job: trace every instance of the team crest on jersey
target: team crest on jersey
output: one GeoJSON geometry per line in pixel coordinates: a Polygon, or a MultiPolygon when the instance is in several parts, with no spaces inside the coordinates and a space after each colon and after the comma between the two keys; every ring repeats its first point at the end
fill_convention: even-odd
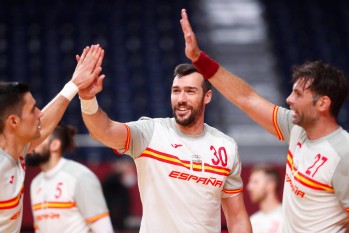
{"type": "Polygon", "coordinates": [[[202,157],[199,155],[192,155],[192,170],[195,171],[203,171],[204,169],[202,161],[202,157]]]}

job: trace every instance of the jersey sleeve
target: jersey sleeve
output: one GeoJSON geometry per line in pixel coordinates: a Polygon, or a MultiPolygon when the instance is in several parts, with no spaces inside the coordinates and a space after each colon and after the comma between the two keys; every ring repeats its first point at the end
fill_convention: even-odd
{"type": "Polygon", "coordinates": [[[143,117],[136,121],[127,123],[127,124],[130,129],[131,138],[130,141],[130,146],[129,150],[124,153],[127,154],[131,156],[135,159],[138,158],[141,153],[146,149],[149,144],[154,131],[154,123],[153,119],[145,117],[143,117]]]}
{"type": "Polygon", "coordinates": [[[333,179],[333,185],[335,192],[335,194],[345,210],[349,213],[349,181],[348,177],[349,173],[349,153],[344,156],[343,156],[341,160],[338,164],[334,172],[333,179]]]}
{"type": "Polygon", "coordinates": [[[279,140],[285,141],[285,142],[289,143],[290,139],[290,132],[294,125],[292,122],[293,116],[293,111],[290,110],[279,106],[275,106],[273,114],[273,123],[276,131],[278,135],[279,140]]]}
{"type": "Polygon", "coordinates": [[[241,176],[241,163],[240,159],[237,145],[235,143],[234,154],[232,157],[233,161],[233,163],[230,174],[227,178],[222,191],[221,197],[223,198],[227,198],[232,197],[243,191],[243,182],[241,176]]]}
{"type": "Polygon", "coordinates": [[[110,216],[109,214],[102,190],[101,185],[96,175],[89,171],[90,172],[85,172],[79,176],[76,186],[75,195],[77,206],[82,215],[87,223],[92,223],[104,217],[110,216]]]}

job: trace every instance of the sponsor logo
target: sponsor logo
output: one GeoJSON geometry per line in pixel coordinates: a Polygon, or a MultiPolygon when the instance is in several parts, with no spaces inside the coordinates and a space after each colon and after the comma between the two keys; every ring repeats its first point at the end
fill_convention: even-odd
{"type": "Polygon", "coordinates": [[[182,144],[171,144],[172,147],[176,149],[177,148],[183,146],[182,144]]]}
{"type": "Polygon", "coordinates": [[[287,183],[289,183],[292,191],[293,192],[297,195],[295,196],[301,196],[299,197],[303,198],[305,194],[303,191],[299,190],[299,188],[295,185],[293,183],[291,179],[286,172],[285,181],[287,183]]]}
{"type": "Polygon", "coordinates": [[[22,211],[19,211],[15,213],[10,219],[11,220],[15,220],[20,216],[21,212],[22,211]]]}
{"type": "Polygon", "coordinates": [[[213,177],[208,178],[206,177],[201,177],[189,174],[176,171],[171,171],[169,175],[169,177],[176,179],[184,180],[189,182],[189,181],[209,186],[218,187],[222,187],[223,183],[223,181],[221,180],[219,180],[213,177]]]}
{"type": "Polygon", "coordinates": [[[40,221],[50,219],[58,219],[60,218],[60,214],[56,213],[48,213],[46,214],[38,215],[35,217],[36,221],[40,221]]]}

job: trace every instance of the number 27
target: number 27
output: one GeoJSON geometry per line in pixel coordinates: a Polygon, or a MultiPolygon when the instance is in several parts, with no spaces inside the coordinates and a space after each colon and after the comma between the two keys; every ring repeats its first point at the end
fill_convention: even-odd
{"type": "Polygon", "coordinates": [[[328,159],[327,157],[320,155],[322,154],[317,154],[314,159],[315,159],[314,163],[306,170],[306,174],[310,176],[310,174],[313,178],[314,176],[317,172],[318,170],[328,159]]]}

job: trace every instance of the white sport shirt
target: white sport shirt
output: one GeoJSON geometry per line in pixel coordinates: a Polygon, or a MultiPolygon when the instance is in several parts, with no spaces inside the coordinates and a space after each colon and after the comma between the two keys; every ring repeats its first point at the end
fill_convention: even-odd
{"type": "Polygon", "coordinates": [[[0,148],[0,232],[13,233],[20,232],[22,218],[23,206],[23,194],[24,188],[25,168],[24,157],[26,153],[29,145],[25,149],[22,155],[16,162],[13,158],[0,148]]]}
{"type": "Polygon", "coordinates": [[[282,227],[282,209],[281,205],[272,211],[267,213],[261,212],[263,211],[258,211],[255,213],[251,215],[250,219],[253,233],[281,233],[282,227]]]}
{"type": "Polygon", "coordinates": [[[349,134],[341,128],[322,138],[315,140],[309,140],[303,128],[292,124],[292,111],[276,106],[274,110],[274,123],[280,139],[289,143],[283,197],[283,213],[284,219],[283,232],[287,233],[308,232],[333,232],[347,232],[341,222],[348,216],[349,208],[349,134]]]}
{"type": "Polygon", "coordinates": [[[34,220],[34,227],[37,233],[49,232],[50,233],[83,233],[91,231],[89,225],[98,220],[106,217],[110,218],[99,180],[88,168],[76,162],[61,158],[58,164],[52,169],[46,172],[39,173],[33,180],[30,187],[32,208],[34,220]]]}
{"type": "Polygon", "coordinates": [[[131,155],[135,160],[138,176],[138,182],[143,210],[140,233],[176,233],[180,232],[191,233],[216,233],[221,232],[221,198],[228,198],[242,192],[243,184],[240,176],[241,166],[239,158],[237,145],[233,139],[206,124],[204,131],[201,135],[193,136],[184,135],[176,129],[173,118],[152,119],[142,118],[141,120],[127,124],[130,129],[130,149],[125,153],[131,155]]]}

